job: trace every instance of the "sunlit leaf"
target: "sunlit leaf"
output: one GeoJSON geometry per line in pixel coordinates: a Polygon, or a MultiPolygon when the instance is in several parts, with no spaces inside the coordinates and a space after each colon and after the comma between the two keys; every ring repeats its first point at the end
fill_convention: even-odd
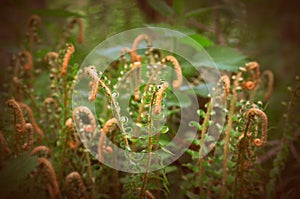
{"type": "MultiPolygon", "coordinates": [[[[233,48],[220,46],[210,46],[205,49],[206,51],[211,57],[213,61],[216,65],[217,69],[222,70],[237,72],[239,67],[245,63],[246,61],[246,56],[244,55],[240,52],[233,48]]],[[[211,65],[211,61],[206,59],[207,54],[203,53],[198,58],[199,62],[195,63],[198,67],[203,67],[201,66],[210,67],[216,67],[211,65]],[[201,57],[201,56],[205,56],[206,57],[201,57]]]]}
{"type": "Polygon", "coordinates": [[[208,47],[213,45],[213,41],[212,41],[204,36],[203,36],[199,34],[192,34],[194,35],[189,35],[189,38],[183,38],[180,40],[181,42],[189,45],[195,48],[195,49],[202,50],[204,49],[202,47],[208,47]],[[201,47],[199,47],[200,44],[201,47]]]}

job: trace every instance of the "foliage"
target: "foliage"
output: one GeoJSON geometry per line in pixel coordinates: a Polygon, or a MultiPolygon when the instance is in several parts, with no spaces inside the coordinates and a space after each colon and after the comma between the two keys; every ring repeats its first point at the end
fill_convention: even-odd
{"type": "MultiPolygon", "coordinates": [[[[84,71],[79,71],[79,65],[89,47],[83,46],[93,44],[98,39],[86,37],[83,27],[95,28],[92,23],[97,19],[87,19],[88,15],[77,12],[54,9],[33,10],[34,15],[28,21],[25,39],[19,52],[13,53],[7,75],[8,83],[4,116],[8,122],[0,131],[0,154],[1,198],[112,198],[215,198],[275,198],[276,188],[289,157],[298,157],[294,146],[298,138],[294,132],[299,128],[299,122],[292,117],[298,109],[293,109],[299,97],[299,81],[291,90],[291,98],[287,105],[281,139],[274,148],[269,149],[274,130],[268,126],[268,118],[265,111],[270,99],[274,82],[272,72],[260,72],[261,68],[258,63],[252,62],[236,47],[234,41],[224,39],[225,29],[220,26],[229,22],[219,16],[222,9],[228,9],[225,4],[215,5],[187,10],[187,4],[177,0],[173,0],[171,5],[163,1],[146,1],[155,11],[168,18],[169,22],[153,25],[176,29],[185,33],[203,48],[212,58],[216,65],[212,66],[199,57],[197,67],[217,67],[221,72],[222,76],[217,85],[206,85],[199,73],[178,57],[160,51],[162,57],[157,57],[151,46],[147,35],[140,35],[133,43],[133,47],[122,52],[116,63],[110,64],[114,70],[98,71],[96,67],[86,66],[84,71]],[[159,149],[172,156],[172,151],[165,147],[175,135],[181,115],[178,107],[188,107],[191,102],[189,95],[183,96],[181,104],[172,93],[171,88],[187,92],[195,92],[199,100],[198,121],[190,121],[190,126],[195,127],[198,133],[192,144],[176,162],[159,170],[151,172],[151,167],[164,165],[158,162],[150,162],[151,154],[142,164],[146,165],[146,173],[130,174],[112,169],[102,164],[108,154],[116,154],[116,149],[107,144],[108,139],[125,151],[133,163],[139,159],[130,155],[133,151],[153,153],[159,149]],[[128,128],[128,120],[119,109],[116,99],[120,96],[113,88],[126,72],[138,74],[133,82],[138,86],[134,94],[129,96],[129,108],[132,112],[131,116],[137,123],[135,130],[128,128]],[[139,75],[145,71],[141,65],[150,63],[160,63],[174,67],[177,73],[171,84],[167,83],[162,76],[157,76],[158,84],[148,83],[140,87],[139,75]],[[90,92],[86,94],[85,98],[96,103],[97,116],[86,106],[71,107],[71,100],[76,81],[84,76],[90,80],[90,92]],[[54,17],[63,19],[66,27],[63,33],[52,22],[45,21],[48,31],[43,26],[43,17],[54,17]],[[194,22],[195,19],[204,18],[208,13],[213,15],[215,28],[210,28],[194,22]],[[136,45],[143,40],[147,42],[148,47],[147,51],[138,51],[136,45]],[[267,155],[275,149],[278,154],[272,163],[267,155]],[[183,75],[193,87],[187,87],[180,85],[183,75]],[[159,129],[155,128],[159,121],[167,118],[168,122],[159,129]],[[83,145],[87,141],[97,150],[90,152],[83,145]],[[140,132],[147,128],[146,135],[132,136],[132,132],[140,132]],[[225,120],[221,121],[213,119],[216,114],[224,115],[225,120]],[[197,28],[186,27],[190,20],[197,28]],[[198,27],[204,27],[209,33],[200,32],[198,27]],[[44,41],[50,34],[55,41],[44,41]],[[208,90],[214,90],[214,94],[209,94],[208,90]]],[[[121,16],[116,19],[121,21],[102,34],[112,34],[122,29],[121,24],[130,19],[121,16]]],[[[147,77],[151,78],[157,71],[151,69],[147,77]]],[[[292,197],[293,189],[287,186],[288,196],[292,197]]],[[[235,29],[225,32],[229,36],[236,34],[235,29]]],[[[180,42],[190,45],[195,45],[184,39],[180,42]]],[[[286,184],[298,181],[291,178],[286,184]]],[[[107,49],[107,53],[111,53],[117,49],[107,49]]],[[[102,9],[95,6],[90,10],[102,9]]]]}

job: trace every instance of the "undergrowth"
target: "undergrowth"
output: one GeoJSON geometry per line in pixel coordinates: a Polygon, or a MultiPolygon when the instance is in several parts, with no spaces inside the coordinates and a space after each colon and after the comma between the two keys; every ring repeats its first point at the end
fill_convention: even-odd
{"type": "MultiPolygon", "coordinates": [[[[161,164],[158,160],[151,161],[152,154],[161,149],[168,153],[173,153],[165,148],[166,144],[175,137],[178,126],[177,122],[180,117],[179,104],[176,100],[168,103],[172,98],[171,89],[181,89],[183,75],[196,90],[204,83],[200,75],[195,72],[190,73],[180,62],[180,58],[152,48],[152,38],[145,34],[140,35],[134,40],[131,48],[124,46],[116,63],[111,63],[115,70],[103,71],[97,70],[97,66],[86,66],[81,72],[78,61],[73,61],[77,50],[84,41],[84,29],[82,19],[76,18],[71,20],[54,50],[40,49],[39,27],[43,24],[38,15],[33,15],[29,20],[23,50],[12,55],[11,63],[8,69],[7,99],[4,105],[6,111],[4,115],[9,124],[1,127],[0,137],[1,147],[0,165],[1,171],[1,198],[164,198],[173,197],[176,190],[178,198],[261,198],[265,197],[273,198],[276,192],[275,188],[289,154],[289,149],[296,137],[292,132],[300,126],[290,124],[291,110],[299,94],[299,81],[295,88],[291,88],[291,98],[287,105],[287,111],[279,151],[270,170],[266,170],[259,162],[263,156],[264,147],[268,144],[268,134],[272,133],[268,124],[268,118],[265,112],[266,106],[271,97],[274,81],[272,71],[263,71],[257,62],[248,62],[232,69],[221,71],[222,75],[212,95],[197,93],[199,101],[206,102],[198,109],[199,121],[190,121],[190,126],[197,127],[197,136],[181,158],[172,164],[156,171],[150,171],[153,166],[161,164]],[[131,156],[132,152],[148,153],[146,161],[141,163],[147,168],[143,173],[125,173],[108,167],[101,163],[111,156],[116,165],[116,147],[108,145],[108,140],[124,150],[134,163],[137,157],[131,156]],[[134,84],[135,91],[129,98],[130,119],[136,123],[135,128],[129,128],[127,117],[123,116],[116,99],[120,97],[113,87],[125,73],[134,74],[134,79],[128,83],[134,84]],[[97,115],[87,106],[72,106],[72,97],[76,81],[84,76],[89,79],[89,92],[86,99],[95,103],[101,114],[97,115]],[[175,69],[174,81],[169,85],[159,73],[168,66],[175,69]],[[149,82],[143,82],[140,74],[146,70],[142,66],[146,64],[156,67],[146,69],[149,82]],[[147,49],[141,53],[137,50],[140,42],[146,42],[147,49]],[[221,121],[214,119],[214,115],[225,114],[225,119],[221,121]],[[169,121],[158,129],[156,128],[164,118],[169,121]],[[91,155],[86,143],[97,151],[91,155]],[[78,34],[77,43],[73,34],[76,25],[78,34]],[[269,173],[270,178],[262,179],[262,173],[269,173]],[[41,90],[47,90],[46,94],[40,95],[41,90]],[[218,131],[217,135],[208,133],[218,131]]],[[[129,85],[123,84],[125,90],[129,85]]],[[[186,140],[178,140],[179,143],[186,140]]]]}

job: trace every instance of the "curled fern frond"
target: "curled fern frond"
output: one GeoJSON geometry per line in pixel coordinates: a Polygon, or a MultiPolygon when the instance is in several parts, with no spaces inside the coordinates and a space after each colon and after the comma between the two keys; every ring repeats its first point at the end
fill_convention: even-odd
{"type": "Polygon", "coordinates": [[[246,72],[248,72],[253,71],[252,76],[252,80],[247,81],[243,84],[244,88],[248,90],[252,90],[256,88],[259,82],[259,74],[260,76],[259,68],[259,64],[256,62],[250,62],[245,64],[246,68],[246,72]]]}
{"type": "Polygon", "coordinates": [[[48,159],[41,157],[43,158],[39,158],[38,161],[44,172],[43,171],[44,177],[48,180],[49,184],[48,182],[50,188],[48,188],[49,195],[51,196],[51,195],[55,197],[53,198],[59,198],[61,194],[60,195],[60,191],[56,176],[55,172],[51,163],[48,159]]]}
{"type": "Polygon", "coordinates": [[[80,174],[77,172],[73,172],[69,174],[68,174],[66,178],[66,187],[69,197],[71,198],[78,199],[76,198],[84,199],[88,199],[88,196],[87,191],[80,174]]]}
{"type": "Polygon", "coordinates": [[[37,133],[39,137],[38,140],[41,141],[43,137],[43,132],[39,127],[36,122],[31,108],[26,104],[21,102],[18,102],[21,108],[23,108],[27,111],[30,121],[32,125],[32,126],[37,133]]]}
{"type": "Polygon", "coordinates": [[[108,152],[110,151],[110,149],[106,147],[104,147],[104,140],[107,133],[110,133],[117,129],[118,123],[116,119],[117,118],[113,118],[109,120],[104,124],[102,130],[98,145],[98,159],[102,162],[103,162],[103,158],[102,151],[105,150],[108,152]]]}
{"type": "Polygon", "coordinates": [[[174,56],[169,55],[162,59],[162,63],[164,63],[168,62],[172,63],[176,72],[177,78],[177,80],[174,80],[172,84],[173,87],[175,88],[179,88],[182,84],[182,71],[178,61],[177,60],[174,56]]]}
{"type": "Polygon", "coordinates": [[[262,129],[261,138],[255,138],[254,141],[255,146],[261,147],[262,146],[266,143],[267,139],[267,133],[268,123],[268,119],[265,113],[261,110],[257,108],[252,108],[248,110],[246,116],[248,121],[252,120],[256,115],[260,117],[262,125],[262,129]]]}
{"type": "Polygon", "coordinates": [[[137,55],[136,51],[139,43],[143,40],[145,40],[147,43],[147,47],[151,49],[152,43],[150,39],[147,34],[142,34],[138,36],[137,36],[133,43],[132,47],[131,56],[132,62],[141,62],[142,58],[140,55],[137,55]]]}
{"type": "Polygon", "coordinates": [[[14,113],[15,123],[15,130],[19,133],[23,133],[25,130],[26,129],[25,124],[26,124],[24,116],[20,106],[14,99],[9,99],[7,102],[8,107],[12,109],[13,109],[14,113]]]}
{"type": "Polygon", "coordinates": [[[34,140],[33,137],[33,127],[31,123],[26,123],[25,126],[25,132],[27,135],[27,142],[23,144],[22,149],[26,151],[28,151],[33,145],[34,140]]]}
{"type": "Polygon", "coordinates": [[[51,153],[50,147],[49,149],[47,146],[39,146],[35,147],[30,153],[30,156],[33,156],[39,154],[45,154],[45,158],[46,156],[47,158],[50,157],[51,153]]]}
{"type": "Polygon", "coordinates": [[[79,18],[75,18],[77,19],[74,19],[70,22],[69,29],[73,29],[75,24],[78,24],[79,28],[79,34],[77,39],[79,44],[82,44],[83,43],[84,35],[83,21],[79,18]]]}
{"type": "Polygon", "coordinates": [[[91,110],[88,107],[84,106],[80,106],[75,108],[74,108],[72,112],[72,118],[74,122],[79,126],[77,127],[83,128],[84,131],[88,133],[93,133],[96,129],[97,126],[95,117],[91,110]],[[88,123],[83,123],[82,117],[87,117],[88,119],[88,123]]]}
{"type": "Polygon", "coordinates": [[[54,67],[52,66],[56,65],[57,60],[59,56],[58,53],[54,52],[49,52],[44,56],[44,60],[50,67],[54,67]]]}

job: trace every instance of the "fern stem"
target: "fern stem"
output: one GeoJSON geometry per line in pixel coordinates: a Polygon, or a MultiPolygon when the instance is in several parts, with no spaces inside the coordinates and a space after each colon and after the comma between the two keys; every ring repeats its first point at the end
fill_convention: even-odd
{"type": "Polygon", "coordinates": [[[233,117],[235,110],[235,103],[237,99],[237,91],[236,91],[239,84],[238,82],[240,77],[241,77],[241,73],[238,73],[234,82],[234,87],[232,91],[232,98],[230,103],[230,107],[228,119],[228,122],[225,134],[225,140],[223,158],[223,172],[222,183],[221,194],[221,198],[225,198],[225,195],[227,190],[226,183],[228,176],[228,168],[227,170],[228,164],[228,157],[229,151],[228,151],[230,139],[230,132],[232,128],[233,118],[233,117]]]}

